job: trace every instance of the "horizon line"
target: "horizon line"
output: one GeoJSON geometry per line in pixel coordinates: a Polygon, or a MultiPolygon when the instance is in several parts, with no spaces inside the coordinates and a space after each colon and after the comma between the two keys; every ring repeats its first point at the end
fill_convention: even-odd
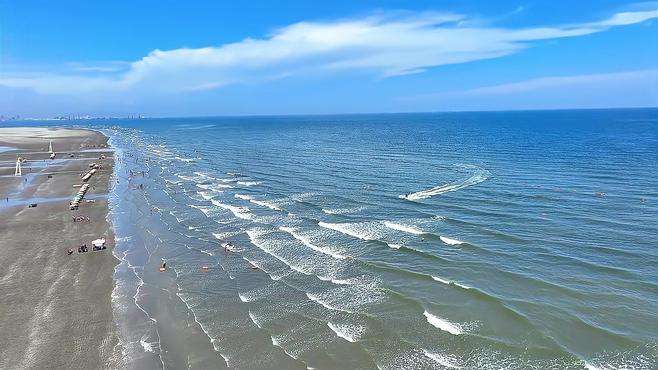
{"type": "MultiPolygon", "coordinates": [[[[280,117],[327,116],[345,116],[368,115],[392,115],[415,114],[434,114],[457,113],[489,113],[522,112],[540,112],[575,111],[622,110],[658,109],[658,104],[654,106],[636,106],[602,107],[564,108],[539,108],[517,109],[496,109],[468,110],[448,110],[426,111],[408,111],[386,112],[352,112],[330,113],[292,113],[272,114],[268,113],[258,114],[224,114],[192,115],[150,116],[139,113],[132,113],[124,115],[144,116],[140,118],[131,118],[123,116],[103,115],[94,116],[90,114],[78,114],[78,116],[84,115],[92,118],[84,118],[62,119],[62,121],[83,121],[97,119],[117,119],[121,120],[134,119],[167,119],[190,118],[238,118],[261,117],[280,117]]],[[[62,117],[76,114],[55,114],[54,117],[25,117],[17,119],[9,119],[1,122],[5,122],[49,120],[57,120],[56,117],[62,117]]]]}

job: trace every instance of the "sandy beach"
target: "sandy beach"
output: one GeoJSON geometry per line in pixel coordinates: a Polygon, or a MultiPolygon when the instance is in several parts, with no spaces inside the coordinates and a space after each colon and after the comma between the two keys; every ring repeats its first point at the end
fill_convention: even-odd
{"type": "Polygon", "coordinates": [[[118,341],[112,313],[111,296],[114,285],[112,274],[117,261],[110,253],[115,241],[108,220],[107,192],[113,169],[113,152],[105,149],[108,138],[98,132],[88,130],[41,128],[0,128],[0,334],[0,368],[114,368],[118,341]],[[82,184],[81,175],[89,170],[89,165],[95,162],[101,166],[89,180],[89,190],[77,210],[69,210],[69,203],[79,189],[73,186],[82,184]],[[18,156],[27,158],[22,167],[23,177],[14,177],[14,166],[18,156]],[[91,241],[102,237],[106,238],[107,250],[93,251],[91,241]],[[54,160],[49,159],[48,145],[51,139],[56,156],[54,160]],[[90,251],[80,254],[77,247],[85,243],[90,251]],[[73,222],[73,216],[82,217],[83,221],[73,222]],[[98,160],[102,153],[106,159],[98,160]],[[27,207],[34,202],[37,207],[27,207]]]}

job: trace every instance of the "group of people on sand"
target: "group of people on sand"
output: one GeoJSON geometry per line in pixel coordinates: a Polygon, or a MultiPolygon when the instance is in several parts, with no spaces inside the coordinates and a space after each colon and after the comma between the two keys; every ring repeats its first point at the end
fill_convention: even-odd
{"type": "MultiPolygon", "coordinates": [[[[79,254],[80,253],[83,253],[88,252],[88,249],[86,244],[83,244],[79,246],[77,250],[79,254]]],[[[72,255],[74,252],[73,248],[69,248],[67,252],[68,255],[72,255]]]]}
{"type": "MultiPolygon", "coordinates": [[[[77,252],[80,253],[85,253],[89,251],[87,244],[83,244],[79,246],[78,247],[77,252]]],[[[107,249],[107,248],[104,244],[102,245],[94,245],[93,247],[93,251],[98,251],[107,249]]],[[[67,252],[68,255],[72,255],[74,252],[73,248],[69,248],[67,252]]]]}

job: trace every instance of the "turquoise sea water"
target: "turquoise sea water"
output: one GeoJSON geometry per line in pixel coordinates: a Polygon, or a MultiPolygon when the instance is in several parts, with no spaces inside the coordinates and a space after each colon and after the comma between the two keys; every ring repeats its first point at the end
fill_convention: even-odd
{"type": "Polygon", "coordinates": [[[116,256],[123,261],[116,270],[115,311],[124,341],[124,361],[131,367],[342,368],[653,368],[657,367],[658,313],[658,109],[632,110],[560,111],[285,117],[193,118],[84,122],[109,134],[120,159],[115,186],[110,198],[117,235],[116,256]],[[156,271],[164,259],[168,265],[166,273],[156,271]]]}

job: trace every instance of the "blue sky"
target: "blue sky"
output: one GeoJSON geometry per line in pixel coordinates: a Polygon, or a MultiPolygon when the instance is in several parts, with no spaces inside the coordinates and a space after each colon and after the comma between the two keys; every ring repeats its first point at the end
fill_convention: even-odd
{"type": "Polygon", "coordinates": [[[56,114],[145,114],[151,116],[290,114],[584,108],[658,106],[658,3],[598,0],[562,1],[288,1],[284,2],[162,1],[76,1],[0,1],[0,115],[49,116],[56,114]]]}

